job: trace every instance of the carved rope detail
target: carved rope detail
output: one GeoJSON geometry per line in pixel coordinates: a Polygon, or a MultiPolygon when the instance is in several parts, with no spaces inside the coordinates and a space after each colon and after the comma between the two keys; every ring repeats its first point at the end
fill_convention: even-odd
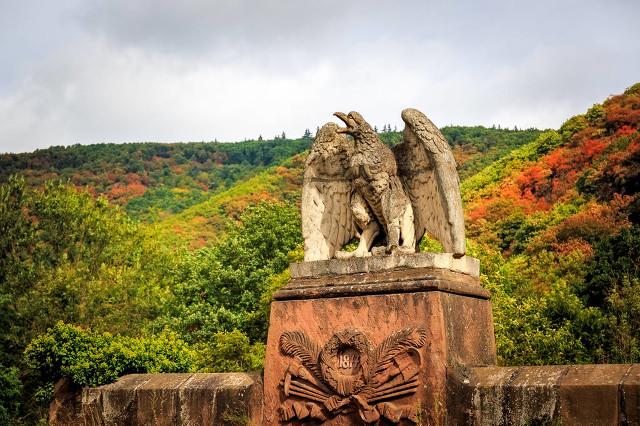
{"type": "Polygon", "coordinates": [[[383,418],[395,423],[403,419],[418,423],[419,409],[416,405],[398,405],[390,401],[415,394],[419,384],[419,373],[421,365],[420,348],[426,344],[426,330],[419,328],[406,328],[395,332],[383,340],[379,346],[373,348],[368,339],[361,331],[354,329],[345,329],[334,334],[322,348],[301,331],[287,331],[280,336],[280,349],[283,354],[292,358],[280,385],[286,397],[280,408],[281,419],[285,421],[296,420],[313,420],[321,422],[340,414],[347,414],[357,411],[365,424],[374,423],[383,418]]]}

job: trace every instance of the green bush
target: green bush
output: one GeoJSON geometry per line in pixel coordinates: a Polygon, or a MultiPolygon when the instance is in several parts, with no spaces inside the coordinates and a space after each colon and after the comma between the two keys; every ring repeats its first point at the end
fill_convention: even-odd
{"type": "Polygon", "coordinates": [[[240,223],[231,226],[224,240],[212,248],[205,248],[187,254],[175,275],[175,297],[168,306],[164,323],[179,333],[180,337],[191,343],[209,343],[220,332],[230,332],[235,329],[239,330],[254,343],[266,340],[267,320],[261,301],[261,295],[269,290],[270,278],[284,271],[290,262],[289,253],[302,242],[298,209],[293,204],[261,203],[256,206],[247,208],[240,217],[240,223]]]}
{"type": "Polygon", "coordinates": [[[198,352],[199,364],[201,371],[212,372],[239,372],[254,371],[262,369],[264,360],[265,349],[265,345],[261,343],[251,344],[248,337],[240,331],[235,329],[229,332],[219,332],[214,334],[212,342],[205,344],[197,345],[198,352]]]}
{"type": "Polygon", "coordinates": [[[63,377],[68,377],[78,385],[96,386],[112,382],[122,375],[133,373],[186,372],[195,370],[195,352],[173,334],[165,333],[156,336],[141,338],[134,338],[106,333],[98,333],[76,326],[59,322],[45,334],[34,339],[25,350],[25,360],[27,365],[34,370],[42,383],[49,383],[63,377]]]}
{"type": "Polygon", "coordinates": [[[586,112],[585,116],[591,125],[595,126],[602,125],[604,121],[606,115],[604,107],[600,104],[595,104],[586,112]]]}
{"type": "Polygon", "coordinates": [[[625,90],[624,94],[627,95],[631,95],[640,93],[640,83],[636,83],[625,90]]]}
{"type": "Polygon", "coordinates": [[[13,367],[7,368],[0,364],[0,424],[11,424],[12,419],[17,415],[19,409],[21,389],[22,385],[18,377],[18,369],[13,367]]]}

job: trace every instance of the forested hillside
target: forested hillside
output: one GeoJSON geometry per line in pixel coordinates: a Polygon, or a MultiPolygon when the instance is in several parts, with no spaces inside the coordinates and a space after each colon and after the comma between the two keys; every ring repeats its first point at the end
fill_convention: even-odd
{"type": "Polygon", "coordinates": [[[238,182],[307,149],[312,141],[311,136],[298,139],[281,138],[233,143],[210,142],[165,144],[153,143],[78,145],[66,147],[53,147],[29,153],[0,155],[0,181],[7,181],[11,175],[18,174],[23,175],[29,185],[38,186],[51,179],[61,179],[97,195],[103,195],[111,202],[125,207],[130,216],[148,219],[156,219],[160,213],[171,214],[204,200],[210,193],[226,189],[238,182]]]}
{"type": "MultiPolygon", "coordinates": [[[[6,182],[12,174],[21,174],[30,186],[38,186],[51,179],[61,179],[97,195],[104,195],[110,202],[124,207],[131,217],[151,221],[179,212],[212,196],[232,188],[235,183],[257,175],[269,168],[279,165],[291,157],[308,149],[312,141],[311,134],[308,130],[301,139],[287,139],[285,135],[269,140],[255,140],[233,143],[206,142],[165,144],[155,143],[142,143],[59,146],[22,154],[0,154],[0,182],[6,182]]],[[[444,133],[453,146],[464,176],[473,174],[485,165],[514,149],[535,139],[540,131],[534,130],[520,131],[479,127],[456,127],[444,127],[444,133]]],[[[385,130],[381,135],[390,145],[399,142],[402,134],[385,130]]]]}
{"type": "Polygon", "coordinates": [[[640,84],[636,84],[620,95],[611,97],[602,104],[593,105],[586,113],[567,120],[559,130],[544,133],[534,142],[514,151],[465,181],[462,186],[470,245],[482,260],[485,284],[492,292],[499,355],[506,364],[542,363],[637,362],[640,358],[640,195],[640,84]]]}
{"type": "MultiPolygon", "coordinates": [[[[85,147],[53,148],[29,154],[1,155],[0,218],[0,327],[7,331],[0,337],[0,421],[31,424],[43,415],[55,379],[66,376],[82,386],[104,383],[130,372],[159,371],[229,371],[261,368],[271,293],[288,280],[287,263],[302,257],[298,204],[305,149],[311,140],[302,140],[254,141],[236,144],[138,144],[85,147]],[[128,158],[141,160],[138,168],[126,169],[128,158]],[[134,174],[142,188],[131,193],[134,174]],[[69,183],[44,182],[59,177],[69,178],[69,183]],[[115,198],[119,187],[128,195],[115,198]]],[[[443,130],[458,160],[465,206],[469,254],[481,259],[483,285],[491,291],[500,364],[640,362],[640,83],[588,109],[585,114],[570,118],[556,131],[523,131],[446,126],[443,130]]],[[[385,128],[381,136],[389,144],[397,143],[402,136],[385,128]]]]}

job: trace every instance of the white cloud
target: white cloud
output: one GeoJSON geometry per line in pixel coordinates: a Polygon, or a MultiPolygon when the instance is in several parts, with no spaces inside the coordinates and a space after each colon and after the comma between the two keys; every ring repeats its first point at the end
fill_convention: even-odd
{"type": "MultiPolygon", "coordinates": [[[[0,151],[23,151],[59,144],[138,141],[239,140],[259,136],[270,137],[283,131],[294,137],[331,119],[333,111],[357,109],[373,124],[400,125],[399,112],[408,105],[424,110],[438,125],[457,124],[557,127],[563,120],[635,82],[640,68],[640,46],[627,42],[640,34],[628,12],[640,10],[635,4],[622,2],[603,11],[599,3],[580,4],[584,13],[578,16],[576,3],[546,9],[537,4],[526,10],[508,7],[508,2],[491,2],[486,8],[453,6],[446,2],[414,3],[416,14],[385,3],[368,3],[369,15],[358,10],[364,3],[317,2],[309,12],[294,2],[204,2],[192,0],[186,3],[154,2],[155,7],[143,2],[68,3],[64,13],[54,14],[48,29],[42,11],[38,16],[40,38],[32,36],[21,51],[9,43],[0,44],[0,54],[10,59],[8,68],[0,73],[0,151]],[[615,23],[602,20],[624,12],[615,23]],[[598,21],[598,34],[588,32],[598,21]]],[[[4,32],[31,34],[26,17],[4,32]]],[[[28,7],[19,16],[30,16],[28,7]]]]}

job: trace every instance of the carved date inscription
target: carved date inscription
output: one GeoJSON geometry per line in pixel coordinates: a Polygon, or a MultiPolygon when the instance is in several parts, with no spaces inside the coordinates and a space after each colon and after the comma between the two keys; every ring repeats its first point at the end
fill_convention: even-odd
{"type": "Polygon", "coordinates": [[[416,405],[401,405],[391,402],[396,399],[413,395],[419,386],[419,372],[421,361],[419,350],[426,342],[426,331],[418,328],[405,328],[390,335],[375,349],[363,333],[355,329],[346,329],[335,333],[322,348],[314,342],[303,332],[293,331],[283,333],[280,339],[281,353],[292,358],[281,383],[285,399],[280,408],[281,419],[285,421],[294,420],[313,420],[322,422],[331,417],[356,411],[364,422],[368,424],[377,422],[382,418],[395,422],[405,419],[418,422],[418,409],[416,405]]]}
{"type": "Polygon", "coordinates": [[[359,356],[357,352],[353,349],[349,349],[338,356],[338,366],[343,374],[351,374],[353,373],[348,373],[349,371],[353,372],[353,369],[359,365],[359,356]]]}

